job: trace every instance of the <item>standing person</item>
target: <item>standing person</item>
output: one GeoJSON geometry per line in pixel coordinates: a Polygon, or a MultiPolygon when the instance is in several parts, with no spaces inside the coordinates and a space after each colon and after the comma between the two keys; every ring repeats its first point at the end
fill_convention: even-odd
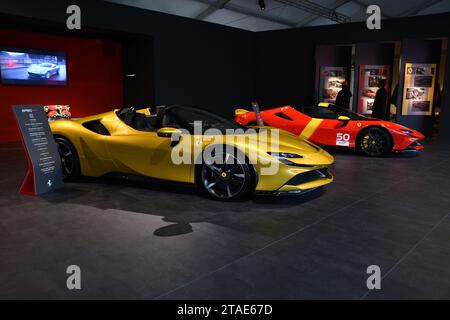
{"type": "Polygon", "coordinates": [[[390,104],[392,104],[396,107],[397,107],[397,103],[398,93],[399,85],[397,84],[394,89],[390,100],[390,104]]]}
{"type": "Polygon", "coordinates": [[[352,95],[352,94],[349,88],[349,83],[346,81],[344,81],[342,85],[342,88],[337,95],[335,102],[335,104],[336,106],[348,109],[350,108],[350,102],[352,95]]]}
{"type": "Polygon", "coordinates": [[[386,80],[384,79],[379,79],[378,83],[379,87],[379,90],[377,91],[373,105],[372,112],[372,117],[380,119],[389,121],[389,118],[390,112],[387,111],[387,99],[386,80]]]}

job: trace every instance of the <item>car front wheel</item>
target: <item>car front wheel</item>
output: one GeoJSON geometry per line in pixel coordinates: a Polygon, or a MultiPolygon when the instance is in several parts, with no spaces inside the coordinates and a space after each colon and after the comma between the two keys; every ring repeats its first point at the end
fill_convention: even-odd
{"type": "Polygon", "coordinates": [[[77,152],[75,148],[70,141],[65,138],[61,137],[56,137],[55,139],[60,157],[64,181],[73,181],[80,177],[80,167],[79,158],[77,152]]]}
{"type": "Polygon", "coordinates": [[[359,148],[362,153],[367,156],[377,157],[385,155],[391,151],[392,140],[389,134],[385,130],[376,127],[372,127],[367,129],[362,132],[359,141],[359,148]]]}
{"type": "Polygon", "coordinates": [[[253,184],[252,173],[250,166],[242,155],[237,152],[224,151],[213,157],[212,161],[205,159],[201,167],[200,181],[199,182],[201,189],[214,199],[225,201],[234,201],[242,199],[251,193],[253,184]]]}

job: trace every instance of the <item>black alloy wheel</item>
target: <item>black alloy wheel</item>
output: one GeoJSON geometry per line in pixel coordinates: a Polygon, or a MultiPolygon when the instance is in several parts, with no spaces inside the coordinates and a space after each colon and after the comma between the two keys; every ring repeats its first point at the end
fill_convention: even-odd
{"type": "Polygon", "coordinates": [[[64,181],[72,181],[77,179],[80,175],[80,165],[78,155],[73,145],[65,138],[58,137],[54,139],[58,148],[58,152],[60,156],[63,175],[64,181]]]}
{"type": "Polygon", "coordinates": [[[390,152],[392,142],[389,134],[384,130],[380,128],[374,127],[367,129],[361,134],[359,147],[363,154],[368,156],[377,157],[382,156],[390,152]]]}
{"type": "Polygon", "coordinates": [[[244,157],[238,157],[234,154],[227,151],[224,151],[213,158],[222,160],[216,163],[205,160],[201,168],[201,177],[200,186],[209,196],[217,200],[230,201],[241,199],[249,194],[253,185],[252,180],[252,172],[248,163],[242,159],[244,157]]]}

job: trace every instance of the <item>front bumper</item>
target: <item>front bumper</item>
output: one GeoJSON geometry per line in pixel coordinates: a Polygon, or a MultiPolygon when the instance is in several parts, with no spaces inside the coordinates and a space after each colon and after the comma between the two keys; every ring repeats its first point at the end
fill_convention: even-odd
{"type": "Polygon", "coordinates": [[[295,195],[304,194],[331,183],[334,181],[334,177],[330,172],[328,167],[323,167],[296,174],[282,186],[278,189],[273,191],[267,191],[257,190],[257,194],[268,195],[273,195],[277,196],[282,195],[295,195]]]}
{"type": "Polygon", "coordinates": [[[32,73],[28,72],[29,77],[34,78],[46,78],[46,75],[44,74],[40,74],[32,73]]]}
{"type": "Polygon", "coordinates": [[[423,134],[417,131],[413,131],[411,134],[405,134],[395,130],[392,130],[391,133],[393,137],[394,143],[392,152],[400,152],[404,151],[411,152],[416,152],[424,149],[420,142],[426,137],[423,134]]]}
{"type": "Polygon", "coordinates": [[[416,142],[411,143],[408,147],[402,150],[395,150],[400,153],[401,152],[419,152],[424,150],[426,148],[418,141],[414,141],[416,142]]]}
{"type": "Polygon", "coordinates": [[[332,174],[328,170],[327,168],[320,169],[314,170],[299,174],[294,177],[278,190],[277,189],[277,193],[281,194],[286,193],[296,193],[294,194],[304,193],[315,189],[333,182],[334,178],[332,174]]]}

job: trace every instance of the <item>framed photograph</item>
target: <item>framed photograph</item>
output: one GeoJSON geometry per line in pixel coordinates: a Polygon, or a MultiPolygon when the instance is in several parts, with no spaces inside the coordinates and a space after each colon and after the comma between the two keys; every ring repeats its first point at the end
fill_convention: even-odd
{"type": "Polygon", "coordinates": [[[322,66],[320,73],[320,81],[319,102],[335,103],[336,98],[338,93],[342,88],[342,86],[346,79],[346,68],[342,67],[336,67],[322,66]]]}
{"type": "Polygon", "coordinates": [[[405,70],[402,110],[402,115],[432,115],[433,109],[434,89],[436,72],[436,64],[425,64],[405,63],[405,70]]]}
{"type": "Polygon", "coordinates": [[[360,65],[359,73],[358,94],[358,113],[368,115],[372,114],[372,109],[376,94],[379,88],[379,83],[380,79],[386,80],[386,88],[389,93],[390,71],[390,65],[360,65]]]}

